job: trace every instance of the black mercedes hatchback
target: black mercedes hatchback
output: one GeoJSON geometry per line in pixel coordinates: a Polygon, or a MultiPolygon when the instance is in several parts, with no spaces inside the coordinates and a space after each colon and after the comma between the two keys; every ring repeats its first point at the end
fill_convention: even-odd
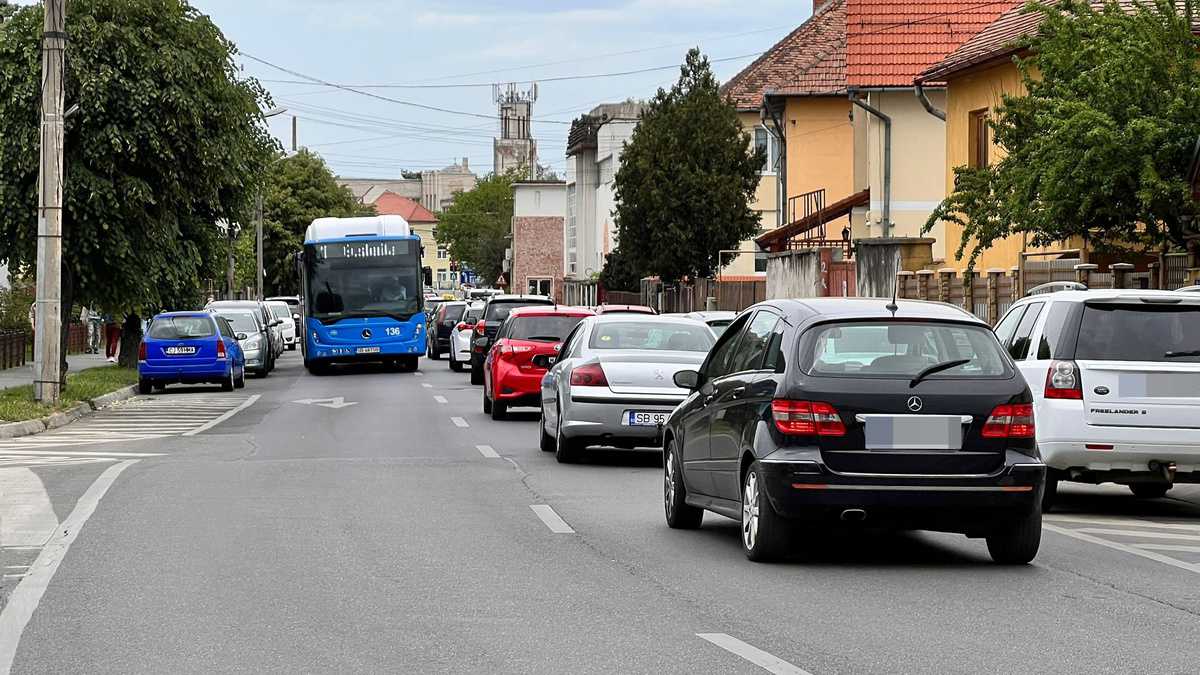
{"type": "Polygon", "coordinates": [[[1024,564],[1036,557],[1041,537],[1040,501],[1046,473],[1035,443],[1031,392],[988,326],[965,311],[945,304],[881,299],[816,299],[767,301],[742,313],[716,343],[699,371],[678,372],[675,383],[693,392],[669,417],[664,430],[664,502],[670,528],[699,528],[705,509],[742,522],[742,547],[751,560],[771,560],[791,544],[791,535],[800,524],[947,531],[985,539],[992,558],[998,563],[1024,564]]]}

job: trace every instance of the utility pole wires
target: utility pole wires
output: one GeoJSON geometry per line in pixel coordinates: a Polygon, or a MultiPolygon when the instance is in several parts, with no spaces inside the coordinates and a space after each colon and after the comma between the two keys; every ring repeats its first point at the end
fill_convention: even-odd
{"type": "Polygon", "coordinates": [[[34,399],[57,406],[60,399],[63,374],[61,370],[62,346],[61,268],[62,264],[64,101],[64,74],[66,41],[65,22],[65,0],[44,0],[42,113],[39,188],[36,308],[35,314],[34,399]]]}

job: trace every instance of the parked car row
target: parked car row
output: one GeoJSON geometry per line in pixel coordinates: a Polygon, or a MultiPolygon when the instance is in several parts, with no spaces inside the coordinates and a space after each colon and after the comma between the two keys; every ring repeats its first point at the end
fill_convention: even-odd
{"type": "Polygon", "coordinates": [[[961,308],[939,303],[852,298],[769,301],[735,313],[664,315],[629,307],[572,308],[527,296],[496,296],[481,304],[442,309],[451,367],[470,359],[474,383],[483,384],[483,410],[500,420],[515,406],[539,407],[539,446],[572,463],[594,446],[664,449],[663,509],[670,527],[698,528],[707,510],[742,522],[741,543],[750,560],[770,560],[792,543],[797,524],[859,524],[885,528],[939,530],[984,539],[995,562],[1019,565],[1035,558],[1040,544],[1042,512],[1051,507],[1060,481],[1125,483],[1137,497],[1162,497],[1176,482],[1200,482],[1200,294],[1175,291],[1091,291],[1073,288],[1027,297],[1013,304],[995,329],[961,308]]]}
{"type": "Polygon", "coordinates": [[[274,368],[277,360],[285,349],[295,349],[297,338],[292,308],[284,301],[214,301],[199,311],[166,312],[157,315],[150,321],[139,348],[139,393],[147,394],[171,384],[220,384],[226,392],[244,386],[247,372],[265,378],[274,368]]]}

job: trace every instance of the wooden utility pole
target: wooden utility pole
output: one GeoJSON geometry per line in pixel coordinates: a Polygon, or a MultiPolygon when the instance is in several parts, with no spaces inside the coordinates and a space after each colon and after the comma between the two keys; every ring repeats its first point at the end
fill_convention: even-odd
{"type": "Polygon", "coordinates": [[[64,56],[66,44],[65,21],[65,0],[44,0],[41,148],[37,257],[37,282],[35,319],[34,390],[35,400],[56,405],[60,400],[62,347],[61,338],[62,311],[61,302],[62,229],[64,113],[64,56]]]}

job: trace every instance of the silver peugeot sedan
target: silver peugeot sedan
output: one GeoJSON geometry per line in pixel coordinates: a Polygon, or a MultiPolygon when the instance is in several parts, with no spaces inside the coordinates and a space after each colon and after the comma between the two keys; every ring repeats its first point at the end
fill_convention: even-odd
{"type": "Polygon", "coordinates": [[[620,314],[587,317],[564,340],[557,357],[537,357],[550,367],[541,384],[541,450],[555,453],[558,462],[571,463],[589,446],[642,447],[661,447],[661,428],[671,411],[690,394],[672,381],[676,372],[698,368],[716,339],[704,323],[680,317],[620,314]]]}

